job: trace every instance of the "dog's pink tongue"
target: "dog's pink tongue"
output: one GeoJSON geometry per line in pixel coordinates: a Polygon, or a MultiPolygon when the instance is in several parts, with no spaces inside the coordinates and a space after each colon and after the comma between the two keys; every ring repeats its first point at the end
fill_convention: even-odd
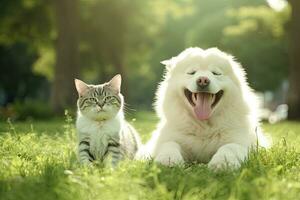
{"type": "Polygon", "coordinates": [[[212,95],[207,93],[197,93],[197,97],[194,101],[195,105],[194,107],[194,111],[196,115],[199,120],[205,120],[209,119],[212,109],[211,110],[212,99],[212,95]]]}

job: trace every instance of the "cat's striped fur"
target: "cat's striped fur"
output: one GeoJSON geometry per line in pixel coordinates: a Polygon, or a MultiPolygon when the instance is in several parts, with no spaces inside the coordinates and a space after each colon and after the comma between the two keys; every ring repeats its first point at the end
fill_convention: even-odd
{"type": "Polygon", "coordinates": [[[133,159],[140,145],[140,139],[134,128],[129,124],[128,124],[124,118],[123,107],[123,97],[120,92],[121,76],[117,74],[112,80],[107,83],[100,85],[88,85],[77,79],[75,81],[76,88],[79,94],[78,103],[77,101],[78,112],[76,124],[79,142],[78,143],[78,153],[80,162],[84,164],[89,164],[97,160],[98,161],[111,164],[114,166],[121,160],[125,158],[133,159]]]}

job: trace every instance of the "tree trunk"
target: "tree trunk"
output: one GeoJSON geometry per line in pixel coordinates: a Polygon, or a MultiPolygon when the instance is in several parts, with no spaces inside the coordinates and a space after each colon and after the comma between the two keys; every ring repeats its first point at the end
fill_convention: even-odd
{"type": "Polygon", "coordinates": [[[289,79],[289,83],[290,85],[289,90],[288,101],[289,109],[288,118],[292,120],[300,120],[300,1],[298,0],[289,0],[292,10],[292,11],[289,30],[290,46],[290,56],[289,79]]]}
{"type": "Polygon", "coordinates": [[[78,77],[79,73],[79,52],[78,48],[79,38],[79,21],[78,0],[55,0],[54,5],[56,17],[57,31],[56,56],[56,63],[54,71],[54,80],[52,88],[51,101],[52,107],[55,113],[59,114],[63,112],[65,108],[74,105],[76,100],[77,94],[75,90],[74,83],[74,78],[78,77]]]}

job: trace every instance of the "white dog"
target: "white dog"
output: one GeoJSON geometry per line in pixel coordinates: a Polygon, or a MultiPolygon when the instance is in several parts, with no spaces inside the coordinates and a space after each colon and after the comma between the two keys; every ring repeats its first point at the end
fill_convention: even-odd
{"type": "Polygon", "coordinates": [[[137,157],[145,156],[145,152],[148,152],[155,161],[165,165],[170,166],[187,162],[201,162],[208,163],[209,168],[216,169],[227,167],[237,168],[247,157],[250,147],[259,143],[266,144],[263,135],[259,133],[259,125],[257,117],[257,99],[247,83],[244,71],[238,63],[234,61],[233,57],[215,48],[204,50],[200,48],[188,48],[177,56],[162,62],[166,66],[167,70],[163,81],[161,82],[156,95],[156,111],[160,119],[160,123],[154,132],[150,141],[147,143],[143,152],[139,152],[137,157]]]}

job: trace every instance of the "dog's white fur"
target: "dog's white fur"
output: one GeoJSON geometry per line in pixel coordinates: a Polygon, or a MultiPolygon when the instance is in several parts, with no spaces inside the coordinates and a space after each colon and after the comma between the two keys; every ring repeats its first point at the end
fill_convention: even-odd
{"type": "Polygon", "coordinates": [[[138,153],[138,157],[145,157],[147,153],[157,162],[170,166],[187,162],[199,162],[208,163],[209,168],[216,169],[227,167],[237,168],[247,157],[250,147],[259,143],[263,145],[267,145],[264,137],[260,132],[259,124],[257,115],[258,105],[255,95],[247,83],[244,70],[231,56],[215,48],[204,50],[200,48],[188,48],[177,56],[162,62],[167,68],[164,79],[159,85],[156,96],[156,111],[160,119],[160,121],[150,140],[142,151],[138,153]],[[200,75],[210,78],[211,90],[216,92],[221,89],[224,91],[224,95],[216,106],[210,118],[204,121],[198,120],[194,114],[191,106],[184,94],[184,88],[188,88],[191,91],[195,90],[196,82],[200,75]],[[212,71],[217,71],[223,75],[217,76],[213,75],[212,71]],[[193,75],[186,74],[191,70],[197,72],[193,75]]]}

